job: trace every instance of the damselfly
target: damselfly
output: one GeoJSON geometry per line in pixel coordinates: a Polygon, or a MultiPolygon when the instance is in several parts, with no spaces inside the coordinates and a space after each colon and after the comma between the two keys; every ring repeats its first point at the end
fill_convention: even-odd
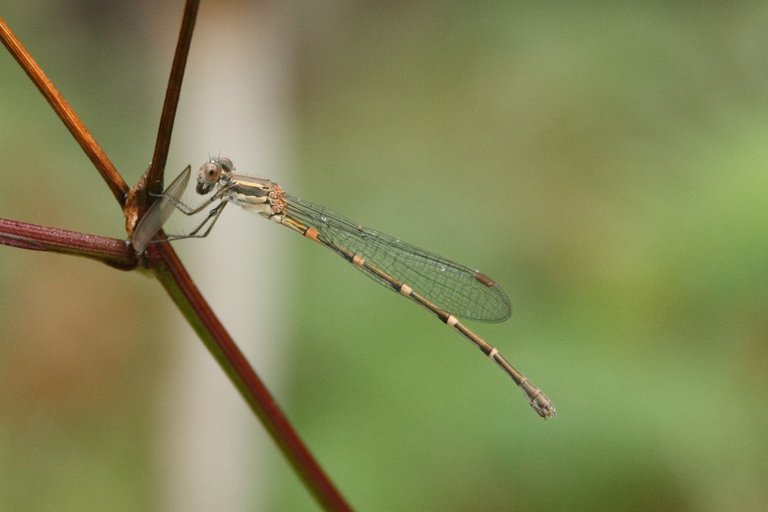
{"type": "Polygon", "coordinates": [[[192,208],[179,200],[191,173],[189,165],[171,184],[139,224],[131,240],[136,252],[141,252],[175,208],[187,215],[193,215],[214,204],[200,224],[188,235],[170,236],[166,240],[207,236],[227,204],[232,203],[279,223],[335,252],[375,281],[424,307],[476,346],[514,380],[523,392],[533,409],[544,418],[556,416],[556,411],[550,399],[502,356],[499,351],[460,322],[457,317],[488,322],[501,322],[511,315],[510,299],[498,284],[486,275],[374,230],[363,227],[328,209],[285,193],[279,185],[269,180],[234,173],[234,166],[230,159],[215,157],[201,166],[197,179],[196,192],[202,195],[214,193],[201,204],[192,208]]]}

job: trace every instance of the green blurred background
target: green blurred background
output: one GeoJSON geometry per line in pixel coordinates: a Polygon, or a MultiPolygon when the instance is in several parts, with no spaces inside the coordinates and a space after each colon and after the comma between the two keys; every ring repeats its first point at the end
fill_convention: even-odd
{"type": "MultiPolygon", "coordinates": [[[[510,294],[516,314],[503,325],[470,324],[552,396],[560,416],[545,423],[532,412],[512,383],[474,348],[414,306],[375,286],[332,255],[255,218],[249,224],[268,245],[274,237],[289,263],[275,269],[283,302],[273,320],[282,337],[278,367],[251,358],[306,441],[351,503],[363,510],[764,510],[768,499],[768,377],[768,271],[768,6],[758,2],[654,4],[459,2],[296,2],[204,2],[197,31],[225,12],[269,31],[269,20],[279,19],[287,88],[282,90],[291,178],[259,169],[290,191],[493,276],[510,294]]],[[[169,450],[164,424],[175,416],[178,403],[168,389],[181,353],[203,352],[202,345],[174,340],[180,317],[155,281],[77,258],[0,247],[0,506],[5,510],[173,510],[165,484],[177,466],[173,451],[216,442],[215,434],[169,450]]],[[[149,163],[182,5],[35,1],[4,4],[2,15],[66,96],[130,184],[149,163]]],[[[124,238],[122,214],[89,162],[9,55],[0,55],[0,217],[124,238]]],[[[238,404],[251,469],[240,472],[242,510],[313,510],[316,505],[230,386],[223,388],[238,404]]],[[[172,149],[168,172],[223,150],[245,171],[254,166],[217,140],[202,141],[193,154],[172,149]]],[[[213,60],[187,70],[191,83],[206,70],[227,80],[231,70],[250,63],[213,60]]],[[[208,240],[186,242],[181,256],[191,259],[208,240]]],[[[182,96],[180,120],[198,108],[182,96]]],[[[216,56],[215,42],[192,47],[216,56]]],[[[222,287],[233,273],[215,267],[222,287]]],[[[210,479],[232,478],[210,467],[210,479]]]]}

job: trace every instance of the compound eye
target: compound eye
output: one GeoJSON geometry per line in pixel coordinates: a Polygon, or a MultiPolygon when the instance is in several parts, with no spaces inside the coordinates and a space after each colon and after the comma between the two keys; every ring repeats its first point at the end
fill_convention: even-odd
{"type": "Polygon", "coordinates": [[[215,163],[210,162],[203,164],[200,169],[199,174],[200,180],[209,183],[214,183],[218,180],[221,173],[221,167],[215,163]]]}
{"type": "Polygon", "coordinates": [[[231,173],[234,169],[234,165],[231,159],[230,159],[226,157],[222,157],[217,159],[217,161],[220,166],[225,170],[223,171],[229,172],[231,173]]]}

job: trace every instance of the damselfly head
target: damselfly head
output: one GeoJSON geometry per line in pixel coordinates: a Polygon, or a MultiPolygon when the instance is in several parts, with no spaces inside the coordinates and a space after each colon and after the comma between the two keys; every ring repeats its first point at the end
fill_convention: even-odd
{"type": "Polygon", "coordinates": [[[222,176],[231,173],[234,168],[232,161],[227,158],[223,158],[215,157],[201,166],[198,173],[196,190],[198,194],[205,195],[218,183],[222,176]]]}

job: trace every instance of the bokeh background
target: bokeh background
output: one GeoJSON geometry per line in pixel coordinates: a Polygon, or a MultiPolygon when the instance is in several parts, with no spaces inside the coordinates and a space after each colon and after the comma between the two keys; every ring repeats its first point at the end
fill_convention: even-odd
{"type": "MultiPolygon", "coordinates": [[[[275,226],[229,208],[207,240],[179,242],[176,248],[308,444],[351,503],[360,510],[763,510],[768,500],[768,314],[768,6],[758,2],[652,3],[369,2],[203,2],[168,167],[170,173],[222,151],[244,171],[271,178],[293,193],[324,204],[362,223],[483,270],[506,288],[516,312],[506,324],[470,324],[554,398],[560,416],[545,423],[533,413],[508,379],[466,342],[413,305],[373,284],[331,254],[275,226]]],[[[156,282],[136,272],[125,273],[82,259],[0,247],[0,509],[10,510],[313,510],[316,505],[156,282]]],[[[75,108],[129,183],[134,183],[149,163],[182,6],[175,2],[7,1],[0,12],[75,108]]],[[[0,216],[118,238],[125,237],[121,212],[84,155],[8,53],[0,51],[0,216]]]]}

